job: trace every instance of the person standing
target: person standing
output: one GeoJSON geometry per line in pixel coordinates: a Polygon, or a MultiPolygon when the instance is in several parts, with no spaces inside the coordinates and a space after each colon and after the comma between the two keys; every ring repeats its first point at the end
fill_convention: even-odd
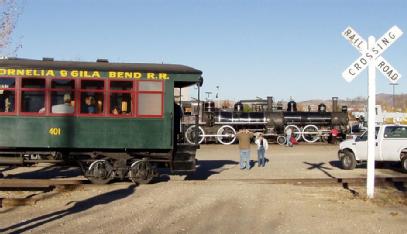
{"type": "Polygon", "coordinates": [[[339,131],[335,128],[332,128],[331,131],[331,142],[332,144],[336,144],[338,133],[339,135],[339,131]]]}
{"type": "Polygon", "coordinates": [[[236,135],[237,138],[239,142],[240,158],[240,169],[242,169],[247,168],[245,169],[250,170],[250,141],[253,136],[254,136],[253,133],[246,129],[241,129],[236,135]]]}
{"type": "Polygon", "coordinates": [[[290,128],[288,128],[286,132],[286,146],[288,147],[292,147],[291,137],[292,135],[292,129],[290,128]]]}
{"type": "Polygon", "coordinates": [[[174,142],[177,143],[181,137],[180,132],[181,134],[181,121],[183,116],[183,112],[182,108],[178,103],[174,102],[174,138],[174,142]]]}
{"type": "Polygon", "coordinates": [[[75,107],[71,106],[71,97],[69,93],[67,93],[63,95],[64,104],[53,105],[51,109],[52,113],[74,113],[74,108],[75,107]]]}
{"type": "Polygon", "coordinates": [[[87,96],[85,99],[85,109],[86,107],[85,111],[86,113],[93,114],[97,113],[96,105],[96,101],[94,97],[92,96],[87,96]]]}
{"type": "Polygon", "coordinates": [[[255,142],[257,146],[258,160],[258,167],[262,166],[263,168],[265,165],[265,152],[268,148],[268,141],[264,138],[262,133],[261,132],[255,142]]]}

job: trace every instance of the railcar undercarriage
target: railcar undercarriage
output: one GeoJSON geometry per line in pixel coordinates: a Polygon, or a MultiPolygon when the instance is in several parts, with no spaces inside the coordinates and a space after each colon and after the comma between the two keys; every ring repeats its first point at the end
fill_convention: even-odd
{"type": "Polygon", "coordinates": [[[195,155],[197,147],[195,145],[179,144],[177,150],[166,150],[160,152],[138,151],[97,151],[71,151],[68,149],[62,149],[49,151],[43,150],[28,150],[2,149],[0,152],[0,165],[8,165],[29,166],[38,163],[66,164],[75,165],[81,168],[83,175],[93,183],[98,184],[105,184],[115,179],[122,180],[128,179],[137,184],[144,184],[148,183],[154,178],[159,176],[158,168],[165,167],[169,167],[172,172],[183,173],[195,171],[196,162],[195,155]]]}

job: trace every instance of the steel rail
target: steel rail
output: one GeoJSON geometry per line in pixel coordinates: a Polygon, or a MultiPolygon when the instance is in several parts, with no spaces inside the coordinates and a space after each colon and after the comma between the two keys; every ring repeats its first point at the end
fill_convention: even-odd
{"type": "Polygon", "coordinates": [[[51,186],[68,185],[75,185],[82,184],[87,180],[75,180],[69,179],[71,180],[59,179],[0,179],[0,189],[9,188],[46,188],[51,186]]]}

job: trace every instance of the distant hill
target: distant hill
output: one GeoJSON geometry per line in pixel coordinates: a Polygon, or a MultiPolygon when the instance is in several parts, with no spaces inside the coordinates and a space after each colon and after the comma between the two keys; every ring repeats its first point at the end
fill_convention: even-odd
{"type": "MultiPolygon", "coordinates": [[[[376,103],[382,106],[383,110],[390,112],[394,111],[401,112],[407,112],[407,94],[401,94],[395,95],[395,109],[392,108],[393,104],[393,94],[388,94],[380,93],[376,95],[376,103]]],[[[342,106],[347,106],[349,112],[358,111],[365,111],[368,101],[366,97],[357,97],[353,98],[339,99],[338,102],[338,107],[340,111],[342,106]]],[[[332,111],[332,99],[326,99],[328,100],[320,99],[314,99],[310,100],[302,101],[297,102],[297,111],[308,111],[309,106],[313,112],[318,110],[318,105],[322,103],[326,105],[327,111],[332,111]]],[[[232,108],[236,101],[230,100],[223,100],[219,102],[222,106],[222,108],[232,108]]],[[[283,109],[287,109],[287,101],[274,100],[275,104],[280,103],[283,105],[283,109]]]]}
{"type": "MultiPolygon", "coordinates": [[[[407,94],[399,94],[394,96],[395,100],[395,109],[392,108],[393,104],[393,95],[391,94],[380,93],[376,95],[376,104],[381,105],[384,110],[388,111],[392,111],[407,112],[407,94]]],[[[368,103],[367,98],[363,97],[358,97],[354,98],[339,99],[338,101],[339,109],[342,106],[347,106],[350,111],[363,111],[367,104],[368,103]]],[[[313,108],[312,109],[316,108],[319,104],[323,103],[327,106],[327,110],[330,111],[332,110],[332,100],[313,99],[315,100],[310,100],[298,102],[297,105],[298,110],[307,110],[309,105],[313,108]]],[[[286,103],[285,104],[286,107],[286,103]]]]}

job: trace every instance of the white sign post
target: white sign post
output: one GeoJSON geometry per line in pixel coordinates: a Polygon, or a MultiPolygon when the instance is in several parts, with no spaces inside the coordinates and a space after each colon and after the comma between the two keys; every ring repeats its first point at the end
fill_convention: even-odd
{"type": "Polygon", "coordinates": [[[375,110],[376,96],[376,68],[380,70],[385,77],[389,79],[391,83],[396,83],[401,76],[401,74],[394,68],[380,55],[398,39],[403,33],[397,26],[393,26],[390,30],[385,33],[379,40],[375,41],[375,39],[372,35],[368,39],[368,43],[352,28],[348,27],[342,32],[342,36],[346,38],[362,55],[345,70],[342,74],[343,78],[347,81],[350,82],[368,66],[368,137],[368,153],[367,176],[367,196],[372,199],[374,195],[375,155],[376,142],[375,137],[375,119],[376,115],[375,110]]]}

